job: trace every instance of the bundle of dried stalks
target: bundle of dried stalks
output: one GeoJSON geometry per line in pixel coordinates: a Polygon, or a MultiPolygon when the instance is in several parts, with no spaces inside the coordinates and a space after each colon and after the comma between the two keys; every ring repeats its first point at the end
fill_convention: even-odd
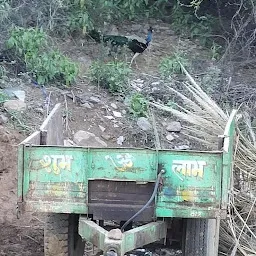
{"type": "MultiPolygon", "coordinates": [[[[252,139],[254,136],[251,127],[247,127],[251,134],[247,137],[237,127],[238,135],[235,145],[233,169],[233,179],[234,185],[232,191],[230,191],[230,203],[228,209],[228,219],[221,222],[220,237],[220,255],[227,255],[231,256],[240,255],[256,255],[256,164],[256,148],[252,139]]],[[[201,88],[190,75],[180,62],[181,66],[189,81],[188,83],[184,83],[184,88],[188,93],[181,92],[169,87],[171,91],[176,93],[183,100],[183,105],[178,105],[174,108],[165,106],[158,103],[149,103],[160,109],[170,112],[178,118],[183,120],[188,124],[185,128],[187,135],[197,140],[212,150],[217,149],[217,136],[223,134],[229,115],[222,110],[201,88]]],[[[248,121],[244,124],[248,126],[248,121]]]]}

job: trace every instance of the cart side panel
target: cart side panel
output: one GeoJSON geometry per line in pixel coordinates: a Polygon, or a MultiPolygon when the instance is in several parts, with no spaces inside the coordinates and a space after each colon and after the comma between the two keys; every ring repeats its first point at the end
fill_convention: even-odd
{"type": "Polygon", "coordinates": [[[87,211],[88,190],[87,185],[86,166],[88,166],[86,154],[75,148],[55,147],[46,147],[42,146],[36,147],[24,147],[24,184],[23,188],[24,200],[28,209],[36,210],[46,212],[65,212],[70,213],[74,212],[79,213],[86,213],[87,211]]]}
{"type": "Polygon", "coordinates": [[[205,218],[216,217],[220,215],[221,191],[222,163],[222,153],[211,153],[203,152],[199,153],[189,152],[161,152],[159,155],[159,162],[161,166],[166,172],[163,179],[163,186],[161,192],[158,197],[156,211],[157,217],[178,217],[205,218]]]}

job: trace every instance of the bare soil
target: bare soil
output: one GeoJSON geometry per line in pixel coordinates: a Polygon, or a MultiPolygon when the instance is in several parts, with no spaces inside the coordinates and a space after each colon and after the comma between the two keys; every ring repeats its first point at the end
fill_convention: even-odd
{"type": "Polygon", "coordinates": [[[17,219],[16,211],[17,193],[17,144],[25,137],[18,132],[1,126],[0,127],[0,255],[32,255],[36,256],[43,255],[42,230],[42,224],[40,227],[41,222],[34,218],[31,213],[26,213],[21,220],[17,219]]]}

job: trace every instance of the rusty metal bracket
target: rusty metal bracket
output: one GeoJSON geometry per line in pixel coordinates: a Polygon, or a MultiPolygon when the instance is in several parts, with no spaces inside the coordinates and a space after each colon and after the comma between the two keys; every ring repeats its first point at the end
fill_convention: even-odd
{"type": "Polygon", "coordinates": [[[104,252],[104,256],[109,252],[113,252],[119,256],[123,256],[127,252],[132,250],[143,246],[160,240],[166,237],[167,229],[167,224],[163,221],[152,222],[136,228],[130,230],[122,233],[120,229],[113,229],[108,232],[108,231],[103,228],[99,226],[94,222],[84,217],[80,217],[79,224],[79,233],[82,238],[87,241],[90,242],[104,252]]]}

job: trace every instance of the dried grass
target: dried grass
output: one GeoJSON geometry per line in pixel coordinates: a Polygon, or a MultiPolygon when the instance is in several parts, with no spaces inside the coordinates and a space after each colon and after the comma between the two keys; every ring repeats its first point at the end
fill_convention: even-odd
{"type": "MultiPolygon", "coordinates": [[[[233,187],[230,192],[228,212],[228,219],[221,221],[219,251],[220,255],[238,256],[243,255],[256,255],[256,156],[255,137],[247,118],[243,118],[243,125],[247,127],[248,135],[242,133],[237,126],[237,140],[235,146],[233,169],[233,187]]],[[[158,103],[151,103],[152,106],[172,113],[173,115],[189,124],[185,129],[187,135],[199,141],[200,143],[213,150],[217,149],[217,141],[218,135],[223,134],[229,115],[222,110],[201,88],[190,75],[180,62],[180,64],[189,82],[184,82],[184,88],[186,92],[180,92],[170,87],[168,88],[183,100],[183,106],[177,105],[174,107],[168,107],[158,103]]]]}

